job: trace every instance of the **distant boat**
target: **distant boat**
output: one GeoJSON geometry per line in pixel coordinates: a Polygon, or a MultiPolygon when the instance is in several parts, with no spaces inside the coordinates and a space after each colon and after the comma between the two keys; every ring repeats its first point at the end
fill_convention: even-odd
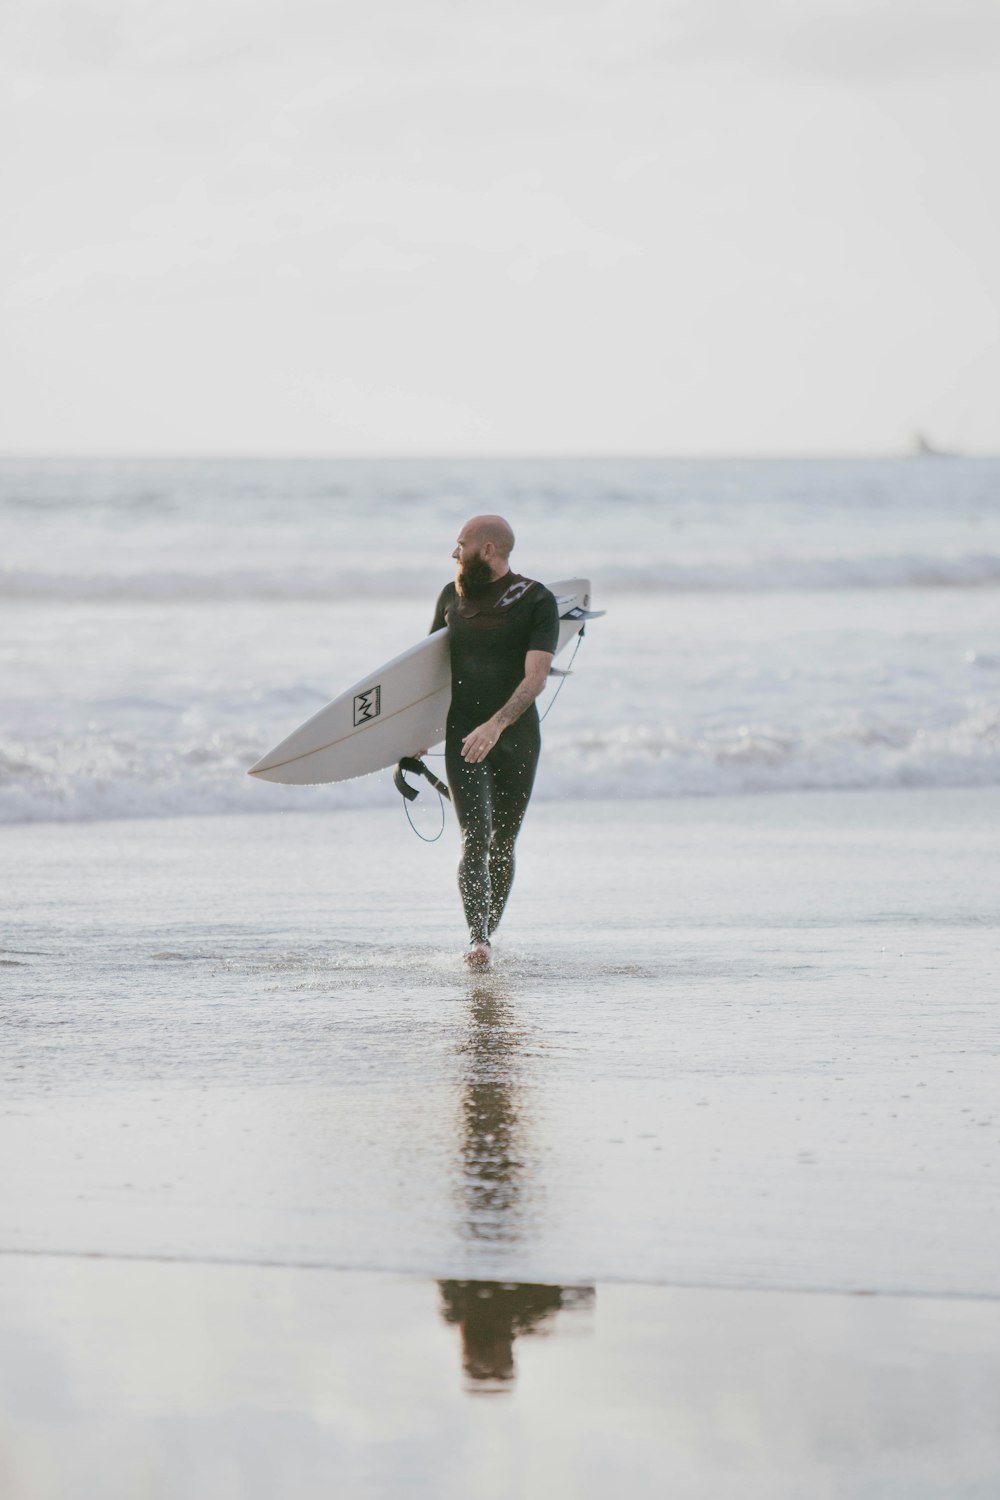
{"type": "Polygon", "coordinates": [[[951,458],[957,455],[953,452],[942,449],[933,444],[922,432],[917,431],[914,435],[913,452],[914,456],[925,458],[951,458]]]}

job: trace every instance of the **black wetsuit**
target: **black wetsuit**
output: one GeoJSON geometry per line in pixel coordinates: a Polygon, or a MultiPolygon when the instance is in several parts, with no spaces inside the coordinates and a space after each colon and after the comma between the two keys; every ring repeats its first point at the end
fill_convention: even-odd
{"type": "Polygon", "coordinates": [[[448,625],[452,673],[452,696],[447,723],[446,762],[448,781],[463,837],[458,883],[472,944],[486,943],[499,924],[513,880],[515,842],[530,798],[540,750],[539,716],[534,703],[504,731],[484,761],[472,764],[462,758],[462,739],[504,706],[524,679],[526,653],[534,649],[554,653],[559,639],[558,609],[554,595],[540,584],[509,573],[472,599],[459,598],[454,582],[445,587],[438,600],[432,630],[448,625]]]}

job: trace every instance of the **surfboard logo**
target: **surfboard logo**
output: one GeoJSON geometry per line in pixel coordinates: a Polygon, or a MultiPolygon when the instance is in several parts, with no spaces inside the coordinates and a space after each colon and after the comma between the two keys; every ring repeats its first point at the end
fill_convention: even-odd
{"type": "Polygon", "coordinates": [[[354,696],[354,716],[353,721],[355,727],[362,725],[376,718],[381,713],[380,692],[380,684],[372,688],[354,696]]]}

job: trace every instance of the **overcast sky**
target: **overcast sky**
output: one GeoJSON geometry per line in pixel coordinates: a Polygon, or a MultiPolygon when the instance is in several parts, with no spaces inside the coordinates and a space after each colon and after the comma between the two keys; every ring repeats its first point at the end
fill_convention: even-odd
{"type": "Polygon", "coordinates": [[[1000,452],[1000,2],[986,0],[349,0],[1,0],[3,214],[0,439],[2,451],[495,453],[598,452],[733,453],[894,451],[921,429],[942,446],[1000,452]]]}

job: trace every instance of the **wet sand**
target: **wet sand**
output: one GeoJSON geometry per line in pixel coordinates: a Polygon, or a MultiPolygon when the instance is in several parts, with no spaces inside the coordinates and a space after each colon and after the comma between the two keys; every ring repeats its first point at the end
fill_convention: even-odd
{"type": "Polygon", "coordinates": [[[37,1500],[66,1496],[127,1500],[151,1494],[197,1500],[238,1497],[494,1497],[698,1497],[738,1494],[761,1500],[832,1496],[925,1500],[997,1494],[1000,1304],[632,1287],[483,1287],[363,1273],[18,1258],[4,1261],[0,1298],[5,1353],[0,1363],[5,1496],[37,1500]]]}
{"type": "Polygon", "coordinates": [[[2,865],[14,912],[0,956],[6,1006],[0,1219],[7,1487],[16,1498],[94,1494],[85,1479],[117,1444],[136,1483],[101,1494],[600,1494],[625,1479],[631,1494],[701,1494],[979,1496],[1000,1482],[997,1222],[1000,1217],[996,887],[1000,794],[989,791],[782,795],[670,803],[536,804],[523,839],[518,881],[494,972],[483,981],[464,973],[453,883],[454,837],[420,846],[395,811],[5,829],[2,865]],[[515,1310],[482,1337],[514,1365],[485,1406],[462,1360],[477,1339],[467,1308],[505,1298],[515,1310]],[[535,1288],[521,1314],[511,1286],[535,1288]]]}

